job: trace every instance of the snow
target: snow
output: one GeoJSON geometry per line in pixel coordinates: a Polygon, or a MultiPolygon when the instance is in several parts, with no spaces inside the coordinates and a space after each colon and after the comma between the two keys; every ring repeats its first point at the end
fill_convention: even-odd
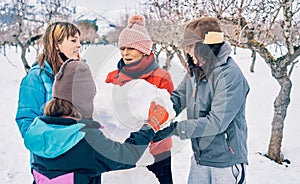
{"type": "Polygon", "coordinates": [[[148,117],[148,110],[152,101],[162,105],[166,108],[169,114],[168,122],[175,118],[176,114],[173,109],[173,105],[170,99],[170,94],[164,89],[159,89],[155,86],[142,79],[132,80],[122,87],[117,85],[109,84],[104,84],[98,87],[98,92],[96,96],[94,101],[95,111],[93,118],[101,124],[107,132],[107,137],[108,137],[116,141],[123,142],[125,141],[132,131],[137,131],[141,128],[145,121],[148,117]]]}
{"type": "MultiPolygon", "coordinates": [[[[251,52],[243,49],[237,49],[237,55],[231,55],[241,68],[248,81],[251,88],[247,101],[247,110],[246,114],[249,132],[248,144],[249,150],[249,165],[247,168],[247,184],[279,184],[283,183],[296,184],[300,183],[300,145],[298,142],[300,129],[298,116],[300,105],[300,69],[299,64],[295,66],[291,79],[293,83],[291,94],[291,102],[289,106],[284,128],[284,136],[282,146],[282,155],[291,161],[291,165],[279,165],[258,154],[259,152],[263,154],[267,151],[271,128],[271,124],[273,116],[273,102],[279,91],[279,86],[275,79],[271,76],[270,70],[261,58],[257,56],[257,61],[255,67],[255,73],[249,72],[251,57],[251,52]]],[[[19,84],[25,73],[20,60],[20,53],[15,53],[15,48],[7,49],[7,57],[10,59],[11,63],[0,53],[0,86],[2,90],[0,96],[0,112],[2,112],[2,122],[0,132],[0,183],[8,183],[19,184],[32,182],[32,177],[30,173],[29,157],[29,153],[24,146],[17,126],[14,120],[17,106],[19,84]]],[[[82,54],[90,66],[97,83],[101,84],[105,78],[107,72],[115,68],[120,56],[117,49],[113,46],[92,46],[82,52],[82,54]]],[[[172,167],[174,183],[179,184],[187,183],[190,160],[192,153],[189,141],[182,141],[173,136],[174,146],[172,149],[172,167]]],[[[127,183],[146,183],[143,181],[153,181],[153,174],[149,172],[143,167],[137,169],[132,169],[125,172],[119,171],[103,174],[103,184],[122,183],[123,181],[124,173],[132,173],[127,183]]],[[[172,66],[170,72],[176,86],[184,74],[181,65],[177,63],[172,66]]],[[[28,58],[29,62],[34,62],[34,52],[30,52],[28,58]]]]}

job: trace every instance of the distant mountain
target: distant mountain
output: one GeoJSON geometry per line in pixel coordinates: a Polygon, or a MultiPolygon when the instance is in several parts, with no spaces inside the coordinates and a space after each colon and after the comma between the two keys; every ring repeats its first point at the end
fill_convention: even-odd
{"type": "Polygon", "coordinates": [[[99,29],[98,28],[98,32],[97,32],[99,36],[103,35],[110,31],[114,30],[118,25],[120,25],[122,20],[124,20],[124,18],[126,15],[125,10],[100,10],[96,12],[97,11],[89,10],[78,6],[75,21],[86,20],[96,21],[96,23],[99,29]]]}

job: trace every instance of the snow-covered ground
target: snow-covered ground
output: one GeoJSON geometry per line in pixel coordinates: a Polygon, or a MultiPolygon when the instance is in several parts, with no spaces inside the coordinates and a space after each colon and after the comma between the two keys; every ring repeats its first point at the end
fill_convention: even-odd
{"type": "MultiPolygon", "coordinates": [[[[282,145],[282,154],[292,162],[289,166],[279,165],[259,155],[257,152],[266,153],[270,136],[271,127],[271,123],[273,116],[273,102],[278,93],[279,87],[275,79],[271,77],[270,70],[260,57],[257,58],[255,69],[255,73],[250,73],[249,70],[251,59],[251,54],[248,50],[238,49],[236,55],[231,55],[236,61],[243,71],[251,87],[247,102],[247,118],[249,130],[249,137],[248,141],[249,149],[249,165],[247,168],[247,183],[254,184],[279,184],[283,183],[296,184],[300,183],[300,145],[298,142],[300,129],[298,116],[300,105],[300,69],[299,64],[295,67],[291,77],[293,84],[291,95],[291,101],[285,122],[284,131],[284,137],[282,145]]],[[[2,90],[0,96],[0,112],[2,113],[0,133],[0,183],[11,183],[15,184],[32,183],[32,178],[30,173],[29,158],[29,154],[24,145],[17,126],[14,120],[17,106],[18,90],[21,79],[25,74],[19,58],[20,53],[15,53],[15,48],[7,49],[7,57],[10,59],[11,63],[0,53],[0,87],[2,90]]],[[[104,79],[105,73],[114,68],[119,58],[118,50],[112,46],[93,46],[83,51],[83,55],[86,59],[91,68],[96,81],[100,83],[104,79]]],[[[182,184],[186,183],[189,170],[190,155],[192,154],[189,141],[181,141],[174,137],[175,146],[172,151],[172,167],[174,182],[176,184],[182,184]]],[[[179,64],[173,64],[170,72],[176,85],[184,74],[179,64]]],[[[103,175],[104,180],[103,184],[110,184],[121,183],[122,176],[118,177],[110,177],[116,173],[108,173],[103,175]]],[[[146,177],[142,172],[134,172],[132,183],[140,183],[137,181],[145,181],[146,177]]],[[[32,49],[28,57],[31,63],[34,61],[34,53],[32,49]]],[[[149,178],[153,176],[149,172],[149,178]]]]}

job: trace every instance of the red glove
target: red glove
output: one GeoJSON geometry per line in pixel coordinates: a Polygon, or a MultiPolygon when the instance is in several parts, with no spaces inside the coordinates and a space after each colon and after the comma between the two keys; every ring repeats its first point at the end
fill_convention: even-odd
{"type": "Polygon", "coordinates": [[[169,116],[169,115],[165,108],[162,106],[158,104],[156,104],[153,100],[149,109],[148,117],[148,121],[146,123],[150,125],[154,130],[155,132],[159,130],[161,126],[165,123],[169,116]]]}

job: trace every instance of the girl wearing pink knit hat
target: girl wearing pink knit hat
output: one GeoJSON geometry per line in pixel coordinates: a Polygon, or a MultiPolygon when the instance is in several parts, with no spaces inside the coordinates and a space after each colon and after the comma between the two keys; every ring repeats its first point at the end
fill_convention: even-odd
{"type": "MultiPolygon", "coordinates": [[[[174,86],[169,73],[160,67],[155,60],[154,54],[151,52],[153,43],[145,26],[145,17],[140,15],[136,15],[129,18],[127,27],[123,29],[119,36],[118,44],[122,58],[118,61],[117,69],[108,74],[105,82],[121,86],[134,79],[143,79],[161,89],[166,89],[171,94],[174,89],[174,86]]],[[[172,142],[171,137],[162,141],[155,143],[151,143],[150,148],[150,152],[154,157],[155,161],[154,164],[147,166],[148,170],[152,171],[156,176],[161,184],[172,184],[171,163],[171,152],[172,142]]]]}

